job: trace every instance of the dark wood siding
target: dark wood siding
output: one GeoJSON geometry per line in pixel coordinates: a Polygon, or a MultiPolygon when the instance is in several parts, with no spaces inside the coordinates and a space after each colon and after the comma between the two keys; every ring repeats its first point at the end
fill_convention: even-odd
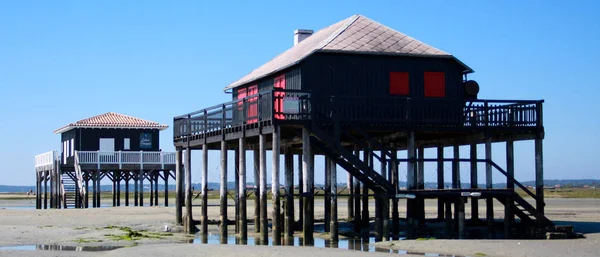
{"type": "Polygon", "coordinates": [[[424,72],[444,72],[446,84],[446,98],[463,98],[462,75],[462,67],[452,59],[373,55],[342,54],[332,53],[317,53],[302,62],[301,67],[303,90],[311,90],[313,95],[321,95],[325,96],[332,95],[361,96],[390,96],[390,72],[409,72],[410,97],[416,99],[424,97],[424,72]]]}
{"type": "Polygon", "coordinates": [[[159,130],[145,129],[78,129],[80,142],[78,150],[85,151],[99,151],[99,138],[115,138],[115,151],[160,151],[159,140],[159,130]],[[140,141],[142,133],[147,133],[151,134],[152,140],[152,144],[150,148],[142,149],[140,147],[140,141]],[[130,138],[130,150],[124,150],[124,138],[130,138]]]}
{"type": "Polygon", "coordinates": [[[233,89],[232,92],[233,95],[232,100],[236,100],[238,97],[238,90],[241,88],[247,88],[253,85],[258,85],[259,89],[259,92],[264,92],[272,90],[274,85],[274,81],[276,77],[285,74],[286,85],[285,88],[290,89],[298,90],[302,89],[301,85],[302,81],[301,76],[301,71],[299,67],[295,67],[293,68],[284,70],[273,75],[264,78],[259,80],[252,83],[249,83],[233,89]]]}

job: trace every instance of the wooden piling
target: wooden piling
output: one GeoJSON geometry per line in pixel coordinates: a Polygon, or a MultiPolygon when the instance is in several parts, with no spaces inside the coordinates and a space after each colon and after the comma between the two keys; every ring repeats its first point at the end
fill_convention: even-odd
{"type": "Polygon", "coordinates": [[[445,217],[446,229],[448,237],[452,237],[454,233],[453,225],[452,208],[452,201],[448,199],[445,199],[445,217]]]}
{"type": "Polygon", "coordinates": [[[273,241],[273,245],[281,245],[281,235],[282,229],[281,225],[280,198],[280,184],[279,180],[280,176],[280,127],[275,125],[272,135],[272,179],[271,183],[272,195],[272,221],[273,241]]]}
{"type": "MultiPolygon", "coordinates": [[[[390,231],[389,214],[390,210],[389,209],[389,198],[385,195],[382,199],[382,240],[387,241],[389,240],[390,231]]],[[[381,149],[380,156],[382,158],[381,165],[381,170],[382,176],[393,184],[394,184],[393,180],[393,176],[391,176],[391,171],[389,178],[387,175],[388,171],[387,168],[386,149],[381,149]]],[[[383,141],[382,144],[383,146],[383,141]]]]}
{"type": "Polygon", "coordinates": [[[48,195],[49,191],[48,186],[48,177],[49,171],[44,171],[44,209],[48,209],[48,195]]]}
{"type": "Polygon", "coordinates": [[[227,214],[227,150],[228,152],[227,145],[227,141],[221,141],[220,173],[220,227],[219,225],[220,231],[220,238],[226,240],[228,231],[227,229],[228,225],[227,214]]]}
{"type": "MultiPolygon", "coordinates": [[[[477,189],[478,187],[478,172],[477,167],[478,163],[477,162],[477,144],[471,144],[470,147],[470,178],[471,182],[470,185],[472,189],[477,189]]],[[[473,197],[475,198],[471,198],[471,219],[474,220],[479,220],[479,207],[478,202],[479,198],[473,197]]]]}
{"type": "Polygon", "coordinates": [[[458,229],[459,239],[465,239],[466,235],[465,224],[465,200],[466,198],[461,196],[458,202],[458,206],[457,210],[454,211],[458,213],[458,220],[457,218],[458,224],[458,229]]]}
{"type": "Polygon", "coordinates": [[[353,179],[352,175],[348,172],[347,173],[347,189],[348,193],[347,202],[347,214],[349,222],[354,220],[354,186],[353,179]]]}
{"type": "Polygon", "coordinates": [[[330,159],[330,178],[331,190],[330,188],[331,201],[330,208],[331,206],[330,219],[330,225],[331,223],[330,233],[331,237],[330,238],[333,242],[337,242],[339,238],[338,235],[338,219],[337,190],[337,165],[334,159],[330,159]]]}
{"type": "MultiPolygon", "coordinates": [[[[356,178],[354,178],[354,232],[359,233],[360,233],[361,229],[362,220],[361,219],[361,185],[360,181],[356,178]]],[[[354,154],[357,158],[360,158],[360,151],[357,145],[356,147],[355,145],[354,154]]]]}
{"type": "MultiPolygon", "coordinates": [[[[459,145],[455,144],[453,147],[453,155],[452,176],[452,187],[455,189],[459,189],[461,188],[460,177],[460,165],[459,161],[460,157],[459,145]]],[[[460,205],[460,201],[455,201],[454,214],[454,218],[457,222],[454,226],[458,226],[459,215],[460,205]]],[[[454,228],[458,230],[458,227],[454,228]]]]}
{"type": "Polygon", "coordinates": [[[95,171],[96,173],[96,178],[97,176],[96,183],[96,187],[97,191],[96,198],[96,204],[97,208],[100,208],[101,204],[101,195],[102,191],[101,186],[101,178],[100,173],[99,171],[95,171]]]}
{"type": "Polygon", "coordinates": [[[255,187],[254,190],[254,197],[255,201],[254,206],[254,232],[259,234],[261,230],[260,217],[260,168],[259,170],[260,163],[259,156],[260,158],[259,145],[255,145],[253,151],[254,174],[254,183],[255,187]]]}
{"type": "Polygon", "coordinates": [[[238,189],[239,189],[240,180],[239,175],[239,163],[240,149],[239,147],[235,149],[234,154],[234,191],[234,221],[235,219],[234,225],[234,229],[236,234],[237,234],[241,231],[239,231],[240,221],[239,223],[240,217],[240,194],[238,189]]]}
{"type": "Polygon", "coordinates": [[[116,179],[116,205],[119,206],[120,206],[121,202],[121,189],[120,191],[121,185],[121,173],[122,172],[118,171],[115,173],[117,174],[116,179]]]}
{"type": "MultiPolygon", "coordinates": [[[[370,227],[369,222],[370,224],[369,213],[369,190],[367,186],[363,183],[362,190],[362,207],[361,222],[361,234],[363,239],[368,239],[370,232],[370,227]]],[[[363,161],[368,165],[366,166],[372,167],[372,160],[370,152],[370,149],[364,149],[363,154],[363,161]]]]}
{"type": "Polygon", "coordinates": [[[324,176],[325,174],[324,181],[325,183],[323,192],[324,196],[323,198],[324,202],[324,232],[330,232],[331,224],[330,214],[331,210],[331,200],[330,196],[331,188],[331,162],[329,157],[325,156],[324,159],[324,176]]]}
{"type": "MultiPolygon", "coordinates": [[[[145,172],[142,170],[140,170],[139,173],[139,206],[142,206],[143,208],[144,202],[144,188],[145,172]]],[[[188,155],[189,153],[189,148],[188,150],[188,155]]]]}
{"type": "MultiPolygon", "coordinates": [[[[159,171],[155,171],[153,172],[154,186],[154,206],[158,206],[158,201],[159,197],[158,190],[158,185],[159,171]]],[[[120,189],[117,190],[120,192],[120,189]]],[[[118,195],[118,199],[120,198],[118,195]]],[[[120,194],[121,193],[117,194],[120,195],[120,194]]]]}
{"type": "Polygon", "coordinates": [[[239,206],[240,210],[239,217],[239,232],[242,243],[247,242],[248,233],[247,232],[247,203],[246,188],[247,184],[246,173],[246,158],[245,141],[242,136],[239,140],[239,149],[238,147],[239,155],[238,154],[239,162],[238,160],[239,179],[238,192],[240,204],[239,206]]]}
{"type": "MultiPolygon", "coordinates": [[[[443,162],[444,156],[444,147],[442,146],[438,146],[437,149],[437,189],[441,190],[444,189],[444,160],[443,162]]],[[[437,201],[437,208],[438,212],[437,219],[439,220],[443,220],[444,218],[444,201],[442,198],[438,198],[437,201]]]]}
{"type": "MultiPolygon", "coordinates": [[[[191,187],[191,148],[187,146],[186,150],[185,159],[184,169],[185,167],[185,213],[184,228],[185,232],[191,234],[195,232],[193,219],[192,212],[192,195],[193,193],[191,187]]],[[[140,203],[143,207],[143,191],[141,191],[140,203]]],[[[143,184],[141,181],[140,183],[142,186],[143,184]]]]}
{"type": "Polygon", "coordinates": [[[201,189],[201,234],[206,237],[208,234],[208,147],[205,143],[202,146],[202,167],[201,184],[202,182],[201,189]]]}
{"type": "Polygon", "coordinates": [[[304,187],[303,172],[303,159],[302,154],[298,154],[297,157],[297,164],[298,184],[298,188],[300,197],[298,197],[298,206],[299,214],[298,225],[299,223],[301,227],[304,222],[304,204],[303,206],[304,198],[303,194],[305,191],[304,187]]]}
{"type": "MultiPolygon", "coordinates": [[[[417,175],[417,189],[423,190],[425,189],[424,182],[424,161],[423,161],[425,157],[424,154],[424,148],[419,146],[418,150],[418,154],[417,175]]],[[[416,202],[418,207],[417,212],[418,216],[417,218],[420,224],[424,224],[425,220],[425,199],[423,198],[419,198],[416,202]]]]}
{"type": "Polygon", "coordinates": [[[267,189],[266,191],[267,183],[266,158],[266,139],[265,135],[259,134],[259,154],[260,190],[260,226],[261,224],[260,233],[260,243],[266,245],[268,242],[268,229],[267,206],[267,189]]]}
{"type": "MultiPolygon", "coordinates": [[[[536,209],[540,215],[544,215],[544,193],[543,189],[544,185],[543,176],[543,141],[541,133],[540,133],[535,140],[535,169],[536,173],[535,177],[536,189],[536,209]]],[[[539,111],[538,116],[539,114],[539,124],[541,124],[541,103],[539,111]]],[[[543,220],[538,218],[538,221],[543,220]]]]}
{"type": "MultiPolygon", "coordinates": [[[[133,171],[132,173],[134,180],[134,206],[138,206],[139,204],[139,173],[137,173],[133,171]]],[[[95,199],[95,195],[94,193],[94,197],[95,199]]],[[[94,187],[95,189],[95,186],[94,187]]],[[[95,203],[95,200],[94,201],[95,203]]]]}
{"type": "Polygon", "coordinates": [[[165,170],[164,172],[163,170],[164,180],[164,206],[167,207],[168,207],[168,202],[169,196],[168,192],[169,186],[169,181],[168,183],[171,170],[165,170]]]}
{"type": "MultiPolygon", "coordinates": [[[[490,162],[492,159],[492,149],[491,138],[488,136],[486,136],[485,143],[485,159],[487,160],[486,165],[486,188],[490,190],[493,186],[492,182],[492,166],[490,162]]],[[[494,197],[487,197],[486,202],[486,218],[488,229],[488,238],[494,238],[494,216],[493,205],[494,197]]]]}
{"type": "Polygon", "coordinates": [[[285,171],[284,169],[285,176],[284,180],[285,184],[284,185],[286,194],[285,195],[285,208],[284,233],[286,238],[290,238],[293,237],[294,229],[294,196],[293,198],[294,190],[293,159],[293,155],[291,147],[286,147],[284,150],[284,163],[285,171]]]}
{"type": "Polygon", "coordinates": [[[512,238],[512,234],[511,230],[513,222],[512,221],[511,217],[513,217],[512,206],[512,204],[508,204],[513,202],[512,196],[511,198],[510,196],[505,198],[507,199],[505,200],[507,204],[504,205],[504,235],[505,239],[510,239],[512,238]]]}
{"type": "MultiPolygon", "coordinates": [[[[125,180],[125,206],[129,206],[129,184],[130,178],[129,171],[126,171],[125,180]]],[[[87,209],[87,191],[86,191],[86,195],[85,200],[86,198],[86,202],[85,204],[87,209]]],[[[87,179],[86,181],[86,188],[87,190],[87,179]]]]}
{"type": "MultiPolygon", "coordinates": [[[[96,172],[92,171],[91,173],[92,179],[92,206],[93,208],[97,208],[96,201],[97,187],[96,179],[97,181],[96,172]]],[[[137,197],[136,199],[136,206],[137,204],[137,197]]],[[[136,188],[136,193],[137,191],[137,187],[136,188]]],[[[137,185],[137,183],[135,184],[137,185]]]]}
{"type": "MultiPolygon", "coordinates": [[[[392,204],[392,231],[393,239],[395,240],[399,239],[400,226],[399,225],[399,199],[394,197],[392,204]]],[[[399,177],[398,166],[399,164],[397,160],[397,151],[395,145],[392,148],[392,161],[390,165],[392,170],[393,182],[395,193],[397,193],[399,189],[399,177]]]]}
{"type": "Polygon", "coordinates": [[[41,188],[40,177],[40,172],[38,171],[36,171],[36,209],[41,209],[41,196],[40,191],[41,193],[40,186],[41,188]]]}
{"type": "Polygon", "coordinates": [[[303,169],[303,177],[304,187],[306,194],[303,204],[304,206],[303,210],[304,212],[303,235],[303,243],[309,245],[313,243],[314,219],[314,213],[313,209],[314,205],[314,181],[313,183],[314,175],[314,167],[312,162],[314,158],[312,154],[310,140],[310,136],[309,131],[305,128],[303,128],[302,131],[303,169]]]}
{"type": "MultiPolygon", "coordinates": [[[[415,132],[410,132],[407,139],[407,160],[408,158],[407,167],[407,190],[413,190],[416,188],[416,184],[415,177],[416,173],[415,144],[415,132]]],[[[406,199],[407,207],[407,211],[406,215],[407,217],[406,234],[407,238],[411,238],[413,235],[413,221],[415,217],[415,199],[406,199]]]]}

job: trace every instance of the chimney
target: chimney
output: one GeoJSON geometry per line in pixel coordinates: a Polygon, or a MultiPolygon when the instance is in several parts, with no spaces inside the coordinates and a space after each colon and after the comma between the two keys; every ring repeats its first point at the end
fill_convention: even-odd
{"type": "Polygon", "coordinates": [[[315,32],[312,30],[302,29],[298,29],[294,31],[294,45],[296,45],[313,34],[315,32]]]}

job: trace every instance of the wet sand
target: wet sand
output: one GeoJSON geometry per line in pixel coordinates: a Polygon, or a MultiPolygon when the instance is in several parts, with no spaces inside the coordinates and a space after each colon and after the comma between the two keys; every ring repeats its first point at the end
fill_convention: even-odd
{"type": "MultiPolygon", "coordinates": [[[[31,200],[0,200],[0,242],[0,246],[40,245],[89,246],[124,246],[125,248],[100,252],[37,251],[25,250],[0,250],[0,256],[184,256],[321,256],[382,256],[399,254],[371,253],[340,249],[327,249],[311,247],[294,247],[242,246],[189,244],[194,238],[178,232],[182,228],[174,225],[174,207],[123,207],[91,209],[42,210],[11,208],[11,206],[31,206],[31,200]],[[117,240],[106,235],[123,235],[125,227],[137,231],[146,231],[160,238],[143,238],[135,241],[117,240]],[[171,234],[160,234],[164,231],[165,225],[175,232],[171,234]]],[[[578,232],[585,233],[586,238],[565,240],[431,240],[425,241],[413,240],[376,243],[377,247],[396,249],[425,253],[457,254],[467,256],[527,256],[600,256],[600,199],[547,199],[547,213],[550,219],[560,224],[573,224],[578,232]]],[[[218,219],[218,200],[210,200],[209,215],[211,219],[218,219]]],[[[322,217],[324,213],[322,203],[317,200],[315,208],[316,218],[322,217]]],[[[340,218],[346,218],[346,201],[340,198],[340,218]]],[[[427,201],[428,216],[434,216],[436,203],[427,201]]],[[[248,201],[249,219],[253,216],[253,201],[248,201]]],[[[496,217],[501,217],[503,210],[499,205],[496,209],[496,217]]],[[[198,220],[200,208],[194,206],[194,216],[198,220]]],[[[232,205],[229,209],[229,218],[234,219],[232,205]]],[[[217,226],[211,226],[211,230],[217,232],[217,226]]],[[[233,235],[233,225],[228,228],[233,235]]]]}

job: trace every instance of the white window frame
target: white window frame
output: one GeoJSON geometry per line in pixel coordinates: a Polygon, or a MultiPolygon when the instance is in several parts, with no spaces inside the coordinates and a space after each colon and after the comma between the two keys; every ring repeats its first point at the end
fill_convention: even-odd
{"type": "Polygon", "coordinates": [[[74,148],[75,148],[74,144],[74,140],[72,137],[70,140],[70,156],[74,156],[74,150],[75,152],[74,148]]]}
{"type": "Polygon", "coordinates": [[[131,150],[131,142],[130,138],[124,138],[123,146],[123,150],[131,150]]]}

